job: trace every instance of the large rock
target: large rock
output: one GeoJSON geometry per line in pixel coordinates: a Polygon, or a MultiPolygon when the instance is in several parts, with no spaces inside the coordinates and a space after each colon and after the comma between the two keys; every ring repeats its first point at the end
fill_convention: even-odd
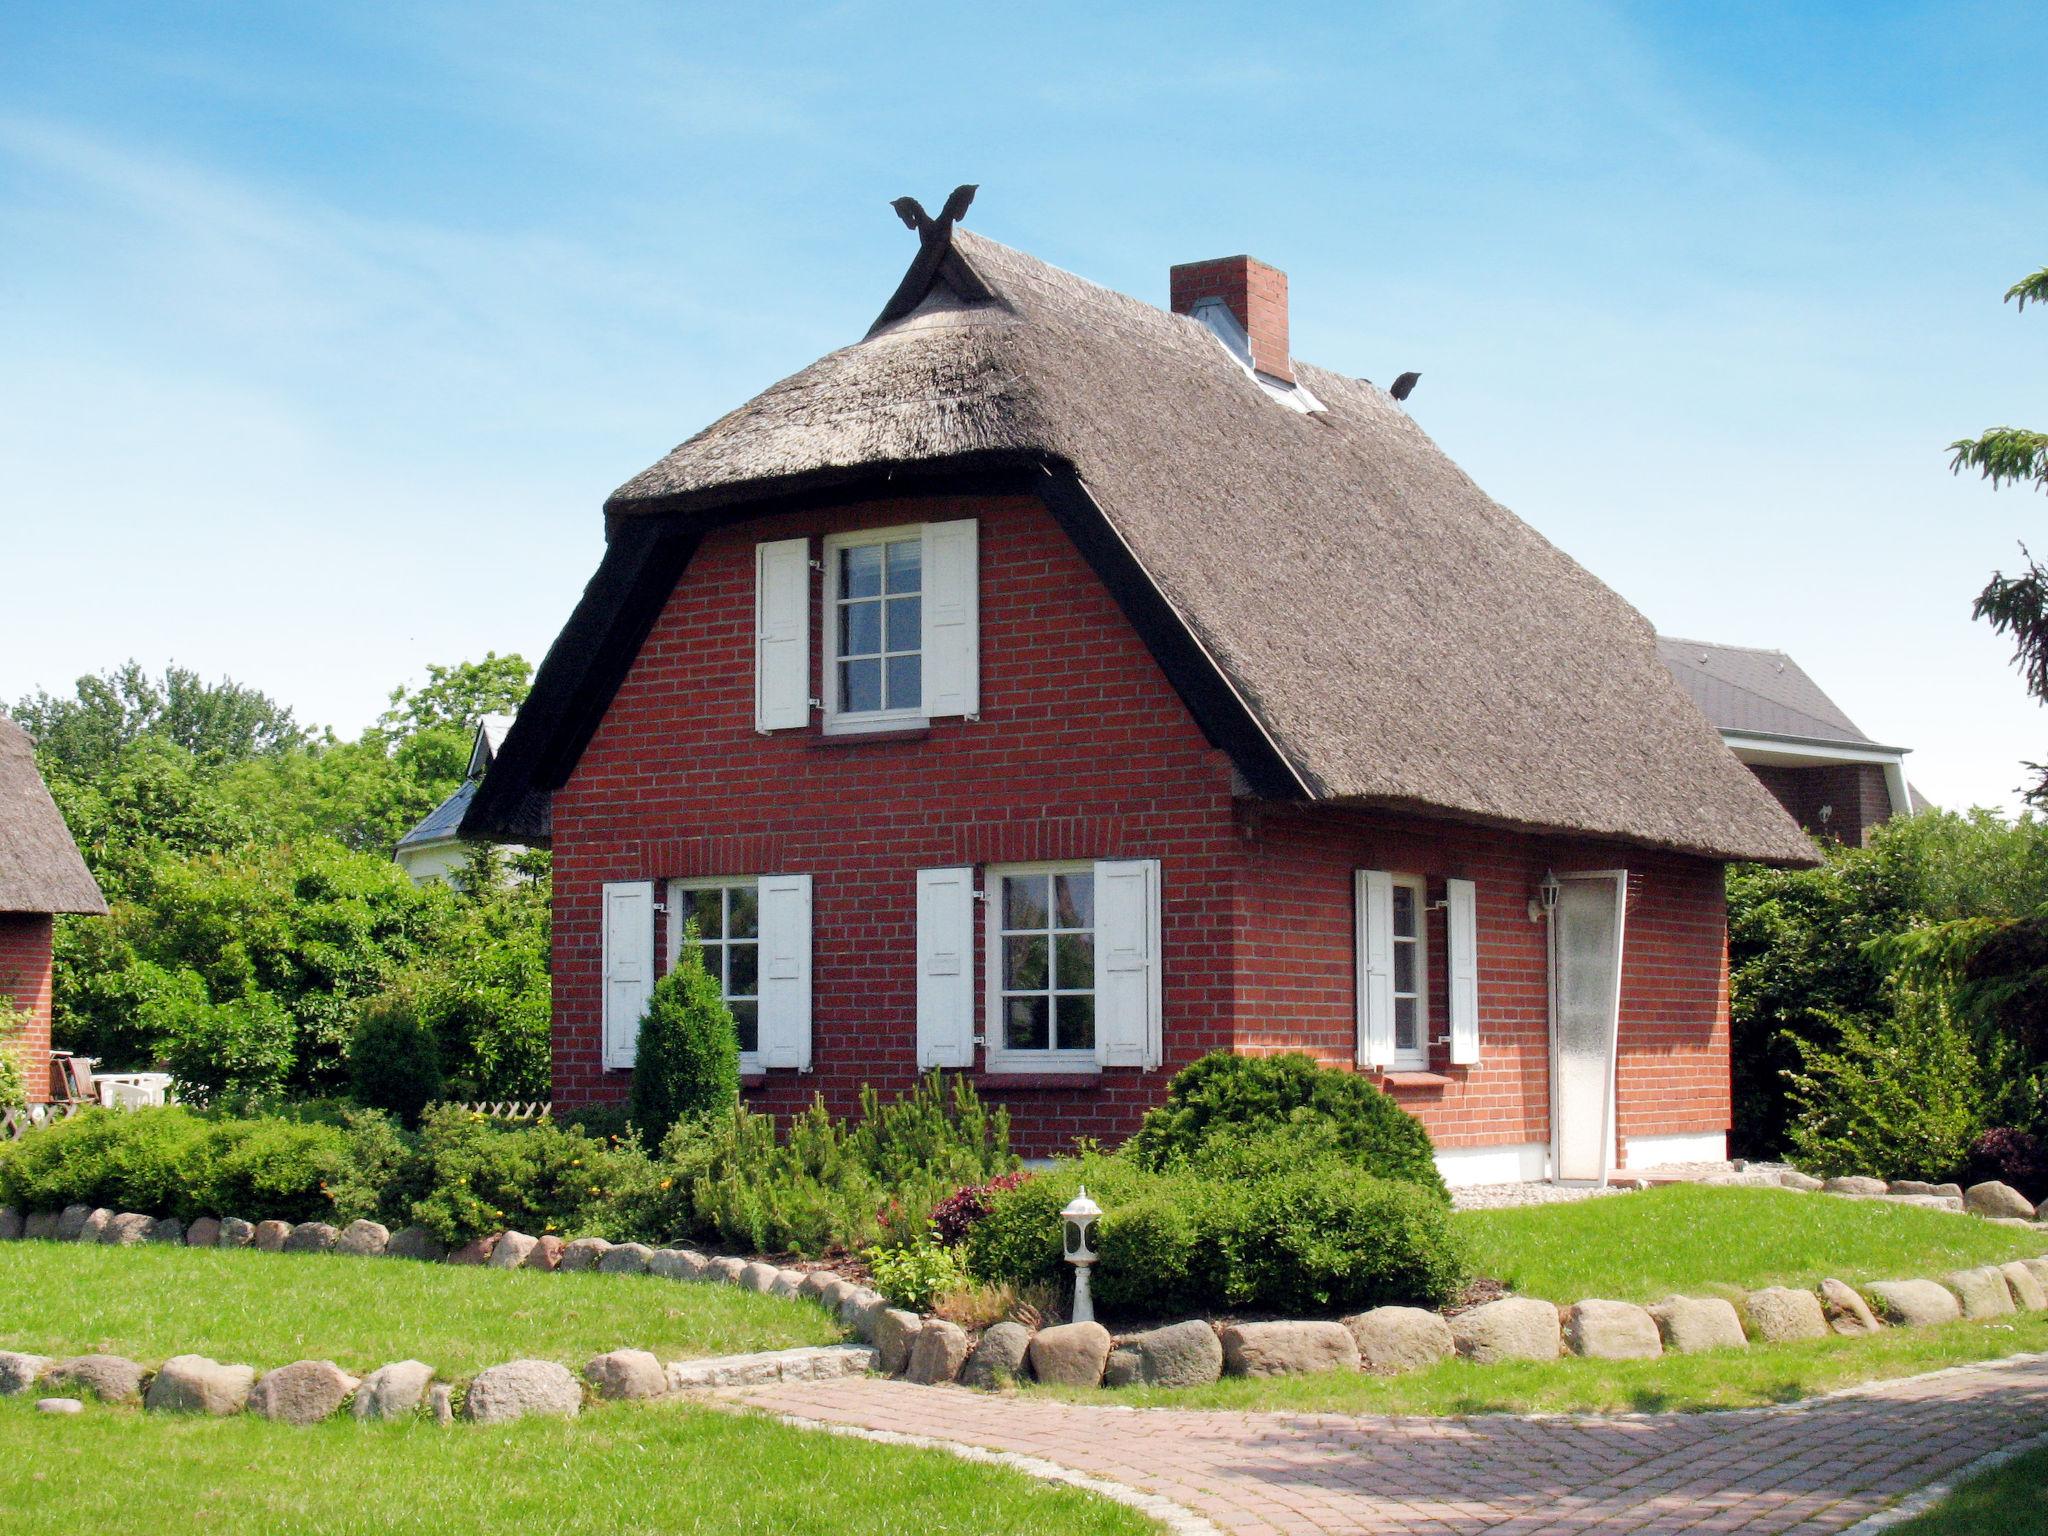
{"type": "Polygon", "coordinates": [[[736,1284],[748,1261],[730,1256],[715,1256],[707,1261],[705,1279],[721,1283],[736,1284]]]}
{"type": "Polygon", "coordinates": [[[324,1421],[340,1409],[359,1385],[359,1381],[331,1361],[303,1360],[267,1372],[258,1380],[249,1398],[249,1411],[270,1420],[302,1426],[324,1421]]]}
{"type": "Polygon", "coordinates": [[[60,1360],[45,1369],[41,1382],[51,1387],[89,1394],[109,1403],[128,1403],[138,1399],[144,1374],[143,1367],[133,1360],[106,1354],[93,1354],[60,1360]]]}
{"type": "Polygon", "coordinates": [[[1770,1287],[1750,1292],[1745,1301],[1751,1330],[1761,1342],[1776,1343],[1829,1336],[1830,1330],[1818,1298],[1813,1292],[1785,1287],[1770,1287]]]}
{"type": "Polygon", "coordinates": [[[970,1352],[970,1342],[963,1328],[945,1319],[931,1318],[924,1322],[913,1345],[906,1370],[906,1378],[913,1383],[931,1385],[950,1383],[957,1378],[970,1352]]]}
{"type": "Polygon", "coordinates": [[[704,1278],[707,1261],[702,1254],[689,1249],[666,1248],[655,1251],[648,1259],[648,1272],[659,1277],[679,1281],[697,1281],[704,1278]]]}
{"type": "Polygon", "coordinates": [[[43,1372],[52,1362],[48,1357],[11,1351],[0,1351],[0,1396],[24,1395],[32,1389],[43,1372]]]}
{"type": "Polygon", "coordinates": [[[253,1246],[262,1252],[281,1252],[293,1229],[291,1224],[275,1219],[262,1221],[256,1224],[253,1235],[253,1246]]]}
{"type": "Polygon", "coordinates": [[[1979,1319],[2012,1315],[2016,1309],[2002,1270],[1993,1265],[1949,1272],[1940,1277],[1942,1282],[1958,1296],[1963,1319],[1979,1319]]]}
{"type": "Polygon", "coordinates": [[[1818,1289],[1824,1315],[1832,1331],[1842,1336],[1862,1336],[1878,1331],[1881,1324],[1861,1295],[1855,1288],[1837,1279],[1824,1279],[1818,1289]]]}
{"type": "Polygon", "coordinates": [[[488,1261],[488,1267],[510,1270],[522,1267],[538,1245],[538,1238],[522,1233],[509,1230],[501,1234],[488,1261]]]}
{"type": "Polygon", "coordinates": [[[23,1239],[56,1240],[62,1216],[59,1212],[41,1211],[27,1213],[23,1219],[23,1239]]]}
{"type": "Polygon", "coordinates": [[[826,1280],[823,1288],[816,1299],[821,1306],[836,1316],[840,1314],[843,1302],[858,1289],[852,1282],[841,1277],[832,1276],[826,1280]]]}
{"type": "Polygon", "coordinates": [[[77,1202],[63,1208],[57,1219],[53,1235],[57,1241],[75,1242],[79,1241],[89,1220],[94,1215],[94,1207],[77,1202]]]}
{"type": "Polygon", "coordinates": [[[480,1267],[488,1264],[502,1235],[498,1233],[488,1233],[476,1237],[447,1253],[443,1262],[453,1266],[480,1267]]]}
{"type": "Polygon", "coordinates": [[[1027,1359],[1033,1374],[1039,1381],[1051,1384],[1092,1387],[1100,1385],[1111,1346],[1111,1337],[1105,1328],[1094,1322],[1081,1322],[1055,1326],[1041,1330],[1033,1336],[1027,1351],[1027,1359]]]}
{"type": "Polygon", "coordinates": [[[366,1219],[358,1219],[349,1223],[340,1233],[334,1245],[334,1251],[339,1254],[358,1257],[383,1257],[388,1252],[391,1236],[389,1229],[379,1223],[366,1219]]]}
{"type": "Polygon", "coordinates": [[[184,1246],[186,1242],[186,1228],[182,1221],[174,1217],[167,1217],[157,1221],[150,1230],[148,1241],[157,1244],[184,1246]]]}
{"type": "Polygon", "coordinates": [[[323,1253],[334,1250],[340,1236],[339,1230],[327,1222],[309,1221],[298,1224],[292,1228],[283,1245],[283,1251],[290,1253],[323,1253]]]}
{"type": "Polygon", "coordinates": [[[1777,1180],[1781,1187],[1802,1192],[1814,1192],[1824,1188],[1824,1181],[1793,1169],[1785,1169],[1778,1173],[1777,1180]]]}
{"type": "Polygon", "coordinates": [[[1641,1306],[1613,1300],[1585,1299],[1565,1309],[1562,1320],[1563,1339],[1572,1354],[1595,1359],[1639,1359],[1660,1357],[1664,1351],[1657,1321],[1641,1306]]]}
{"type": "Polygon", "coordinates": [[[645,1274],[653,1249],[636,1241],[613,1245],[601,1255],[596,1266],[600,1272],[626,1274],[645,1274]]]}
{"type": "Polygon", "coordinates": [[[1561,1354],[1562,1334],[1558,1310],[1552,1303],[1535,1298],[1509,1297],[1472,1308],[1449,1319],[1459,1355],[1480,1364],[1515,1359],[1554,1360],[1561,1354]]]}
{"type": "Polygon", "coordinates": [[[1275,1321],[1233,1324],[1221,1331],[1225,1370],[1232,1375],[1262,1377],[1359,1368],[1359,1350],[1351,1331],[1342,1323],[1310,1321],[1275,1321]]]}
{"type": "Polygon", "coordinates": [[[76,1239],[79,1243],[97,1243],[102,1241],[105,1232],[115,1219],[117,1214],[109,1208],[96,1208],[89,1213],[76,1239]]]}
{"type": "Polygon", "coordinates": [[[1449,1325],[1438,1313],[1414,1307],[1382,1306],[1341,1319],[1357,1343],[1362,1369],[1378,1374],[1395,1374],[1429,1367],[1456,1353],[1456,1343],[1449,1325]]]}
{"type": "Polygon", "coordinates": [[[1979,1215],[2032,1221],[2035,1216],[2035,1206],[2009,1184],[1998,1181],[1987,1181],[1970,1187],[1963,1194],[1965,1210],[1979,1215]]]}
{"type": "Polygon", "coordinates": [[[464,1410],[469,1419],[481,1423],[503,1423],[531,1416],[573,1417],[581,1412],[582,1390],[574,1374],[556,1362],[524,1359],[485,1369],[471,1382],[464,1410]]]}
{"type": "Polygon", "coordinates": [[[11,1241],[20,1239],[23,1235],[25,1224],[23,1214],[18,1208],[11,1206],[0,1207],[0,1241],[11,1241]]]}
{"type": "Polygon", "coordinates": [[[388,1257],[428,1262],[440,1262],[447,1255],[446,1245],[432,1232],[421,1226],[408,1226],[393,1234],[387,1246],[386,1253],[388,1257]]]}
{"type": "Polygon", "coordinates": [[[2037,1259],[2026,1259],[2018,1261],[2042,1284],[2044,1290],[2048,1290],[2048,1257],[2037,1259]]]}
{"type": "Polygon", "coordinates": [[[802,1288],[805,1278],[802,1272],[790,1269],[780,1269],[769,1287],[768,1294],[787,1300],[797,1300],[802,1294],[802,1288]]]}
{"type": "Polygon", "coordinates": [[[583,1237],[567,1242],[563,1249],[557,1267],[564,1271],[594,1270],[611,1246],[608,1240],[592,1237],[583,1237]]]}
{"type": "Polygon", "coordinates": [[[640,1400],[661,1397],[668,1391],[666,1374],[659,1360],[651,1353],[642,1350],[622,1349],[597,1356],[587,1363],[584,1373],[597,1397],[612,1400],[640,1400]]]}
{"type": "Polygon", "coordinates": [[[2016,1306],[2023,1311],[2048,1310],[2048,1287],[2044,1287],[2041,1280],[2027,1264],[2022,1262],[2011,1262],[2000,1266],[2016,1306]]]}
{"type": "Polygon", "coordinates": [[[743,1289],[765,1294],[769,1291],[779,1273],[775,1266],[758,1261],[744,1265],[736,1278],[736,1283],[743,1289]]]}
{"type": "Polygon", "coordinates": [[[1826,1179],[1824,1189],[1830,1193],[1863,1197],[1881,1196],[1889,1192],[1885,1180],[1860,1176],[1837,1176],[1826,1179]]]}
{"type": "Polygon", "coordinates": [[[207,1216],[198,1218],[187,1227],[184,1236],[185,1245],[194,1248],[211,1248],[219,1245],[223,1224],[218,1218],[207,1216]]]}
{"type": "Polygon", "coordinates": [[[1725,1348],[1746,1348],[1748,1343],[1739,1315],[1733,1305],[1725,1299],[1672,1296],[1648,1308],[1665,1350],[1674,1353],[1696,1353],[1725,1348]]]}
{"type": "Polygon", "coordinates": [[[837,1309],[837,1315],[841,1323],[853,1331],[857,1337],[872,1343],[881,1314],[890,1309],[891,1304],[877,1293],[865,1287],[855,1287],[842,1298],[837,1309]]]}
{"type": "Polygon", "coordinates": [[[146,1214],[129,1212],[116,1214],[101,1229],[98,1240],[106,1246],[138,1246],[148,1241],[157,1226],[156,1219],[146,1214]]]}
{"type": "Polygon", "coordinates": [[[889,1306],[875,1320],[872,1342],[879,1352],[880,1370],[884,1376],[898,1376],[906,1369],[915,1340],[922,1326],[922,1320],[917,1314],[889,1306]]]}
{"type": "Polygon", "coordinates": [[[221,1219],[215,1246],[223,1248],[253,1247],[256,1234],[256,1225],[241,1218],[228,1217],[221,1219]]]}
{"type": "Polygon", "coordinates": [[[1111,1386],[1145,1385],[1172,1388],[1198,1386],[1218,1380],[1225,1364],[1223,1345],[1215,1330],[1206,1320],[1192,1319],[1124,1337],[1114,1349],[1105,1368],[1105,1384],[1111,1386]]]}
{"type": "Polygon", "coordinates": [[[252,1366],[220,1363],[200,1355],[181,1355],[166,1361],[152,1381],[144,1398],[145,1407],[151,1411],[195,1413],[223,1417],[241,1412],[249,1400],[256,1375],[252,1366]]]}
{"type": "Polygon", "coordinates": [[[1909,1327],[1931,1326],[1957,1320],[1961,1315],[1961,1305],[1955,1293],[1931,1280],[1875,1281],[1864,1288],[1876,1312],[1891,1325],[1909,1327]]]}
{"type": "Polygon", "coordinates": [[[1945,1196],[1951,1193],[1959,1197],[1961,1193],[1960,1188],[1950,1185],[1939,1185],[1925,1181],[1905,1179],[1889,1181],[1888,1189],[1891,1194],[1901,1196],[1945,1196]]]}
{"type": "Polygon", "coordinates": [[[824,1302],[830,1288],[845,1283],[829,1270],[814,1270],[804,1274],[798,1284],[797,1293],[800,1299],[824,1302]]]}
{"type": "Polygon", "coordinates": [[[535,1247],[528,1255],[521,1267],[526,1269],[544,1272],[554,1271],[558,1266],[566,1245],[563,1239],[553,1234],[542,1234],[536,1241],[535,1247]]]}
{"type": "Polygon", "coordinates": [[[993,1389],[1014,1381],[1024,1374],[1025,1362],[1032,1335],[1030,1329],[1014,1321],[1003,1321],[992,1326],[984,1332],[962,1368],[959,1379],[962,1385],[985,1389],[993,1389]]]}
{"type": "Polygon", "coordinates": [[[382,1365],[364,1378],[357,1390],[352,1406],[354,1417],[367,1421],[390,1421],[411,1417],[425,1402],[435,1374],[433,1367],[413,1359],[382,1365]]]}
{"type": "Polygon", "coordinates": [[[36,1403],[35,1408],[40,1413],[58,1416],[78,1415],[83,1412],[83,1402],[75,1398],[43,1398],[36,1403]]]}
{"type": "Polygon", "coordinates": [[[1889,1203],[1939,1211],[1947,1213],[1961,1213],[1964,1208],[1961,1198],[1929,1194],[1923,1195],[1911,1194],[1884,1196],[1885,1201],[1889,1203]]]}

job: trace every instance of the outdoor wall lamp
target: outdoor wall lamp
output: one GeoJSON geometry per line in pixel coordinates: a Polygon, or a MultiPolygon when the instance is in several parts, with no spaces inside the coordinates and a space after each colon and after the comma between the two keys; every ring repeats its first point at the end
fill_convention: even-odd
{"type": "Polygon", "coordinates": [[[1090,1286],[1090,1268],[1097,1260],[1095,1246],[1097,1221],[1102,1213],[1101,1208],[1088,1196],[1084,1185],[1062,1212],[1065,1258],[1076,1267],[1072,1322],[1094,1322],[1090,1286]]]}
{"type": "Polygon", "coordinates": [[[1529,903],[1528,913],[1531,923],[1540,922],[1554,912],[1560,891],[1560,887],[1554,872],[1547,872],[1539,884],[1537,897],[1529,903]]]}

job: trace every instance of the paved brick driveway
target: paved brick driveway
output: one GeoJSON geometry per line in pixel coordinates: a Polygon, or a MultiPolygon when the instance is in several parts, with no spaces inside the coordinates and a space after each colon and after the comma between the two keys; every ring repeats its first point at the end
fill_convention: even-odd
{"type": "Polygon", "coordinates": [[[1838,1532],[1984,1455],[2048,1434],[2048,1355],[1900,1380],[1783,1408],[1607,1418],[1491,1416],[1445,1419],[1147,1410],[1072,1405],[870,1380],[781,1384],[732,1394],[750,1406],[805,1420],[926,1437],[1032,1456],[1171,1500],[1233,1533],[1387,1532],[1431,1536],[1485,1532],[1508,1536],[1627,1532],[1639,1536],[1838,1532]]]}

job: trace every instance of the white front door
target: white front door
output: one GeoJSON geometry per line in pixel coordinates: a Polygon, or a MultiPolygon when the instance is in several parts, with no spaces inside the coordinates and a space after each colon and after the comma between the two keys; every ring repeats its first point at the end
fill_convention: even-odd
{"type": "Polygon", "coordinates": [[[1552,1174],[1558,1182],[1602,1182],[1613,1168],[1615,1139],[1614,1086],[1626,886],[1626,872],[1558,875],[1559,892],[1550,925],[1552,1073],[1552,1174]]]}

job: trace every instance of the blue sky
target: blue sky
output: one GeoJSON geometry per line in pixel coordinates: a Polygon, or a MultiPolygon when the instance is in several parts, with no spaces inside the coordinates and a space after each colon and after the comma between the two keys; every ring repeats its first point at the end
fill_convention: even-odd
{"type": "Polygon", "coordinates": [[[1912,777],[1937,802],[2010,804],[2022,758],[2048,756],[2048,723],[1968,604],[2022,538],[2042,546],[2043,498],[1951,478],[1942,446],[1993,423],[2048,424],[2048,320],[1999,304],[2008,283],[2048,261],[2047,107],[2026,6],[1216,5],[57,5],[0,1],[0,701],[134,657],[235,675],[352,734],[424,663],[515,649],[538,661],[598,558],[604,494],[706,422],[866,328],[914,249],[886,201],[981,182],[973,227],[1111,286],[1163,303],[1169,264],[1247,249],[1290,272],[1294,350],[1326,366],[1382,380],[1422,369],[1412,411],[1477,480],[1673,633],[1790,650],[1874,737],[1913,747],[1912,777]]]}

